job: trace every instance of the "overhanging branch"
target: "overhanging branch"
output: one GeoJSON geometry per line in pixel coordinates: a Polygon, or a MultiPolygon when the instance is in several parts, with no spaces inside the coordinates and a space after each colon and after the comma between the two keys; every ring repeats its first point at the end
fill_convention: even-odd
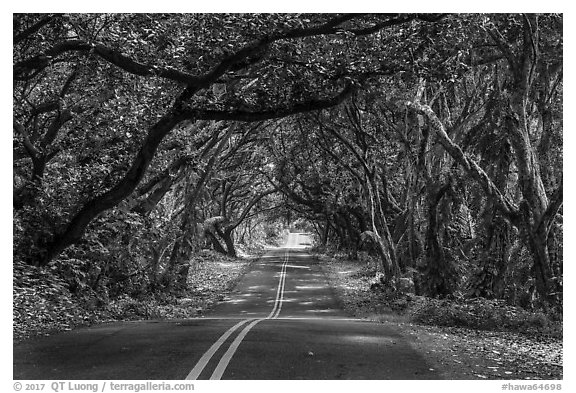
{"type": "Polygon", "coordinates": [[[354,89],[351,83],[348,83],[346,87],[339,93],[333,97],[325,99],[314,99],[298,103],[291,106],[285,107],[270,108],[259,111],[251,111],[239,110],[223,111],[195,108],[183,109],[181,114],[188,119],[211,120],[221,120],[251,122],[280,118],[300,113],[326,109],[338,105],[351,95],[354,89]]]}
{"type": "Polygon", "coordinates": [[[14,79],[27,79],[29,72],[47,67],[53,59],[67,52],[91,52],[99,56],[103,59],[124,70],[135,75],[147,77],[156,76],[182,83],[191,84],[195,84],[199,83],[200,78],[191,74],[177,70],[171,67],[160,67],[153,65],[138,62],[116,50],[110,48],[100,43],[96,43],[92,44],[82,40],[74,39],[60,42],[41,54],[16,63],[13,67],[14,79]]]}

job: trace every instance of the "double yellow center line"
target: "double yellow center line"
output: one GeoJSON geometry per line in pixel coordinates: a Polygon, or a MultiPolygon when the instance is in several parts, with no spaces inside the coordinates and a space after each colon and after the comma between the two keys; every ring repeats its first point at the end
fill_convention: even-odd
{"type": "Polygon", "coordinates": [[[261,321],[268,319],[277,319],[281,311],[284,297],[284,292],[286,277],[286,271],[289,258],[288,248],[283,255],[283,261],[275,300],[273,308],[269,315],[265,318],[253,319],[248,319],[241,321],[226,331],[204,354],[195,366],[190,372],[186,378],[188,380],[196,380],[200,375],[209,362],[215,354],[231,335],[237,330],[248,323],[240,333],[235,338],[221,358],[218,364],[212,374],[209,380],[220,380],[229,363],[243,340],[250,330],[261,321]]]}
{"type": "Polygon", "coordinates": [[[287,265],[289,257],[288,250],[286,250],[284,254],[283,262],[278,285],[276,297],[273,309],[266,319],[274,319],[278,317],[280,313],[282,307],[284,295],[284,290],[286,277],[286,273],[287,265]]]}

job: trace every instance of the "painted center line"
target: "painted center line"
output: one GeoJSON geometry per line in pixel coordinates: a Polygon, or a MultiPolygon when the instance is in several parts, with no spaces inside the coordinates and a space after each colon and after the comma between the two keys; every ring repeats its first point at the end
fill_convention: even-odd
{"type": "Polygon", "coordinates": [[[197,380],[204,369],[215,354],[226,341],[234,332],[247,323],[250,322],[235,338],[221,358],[210,378],[212,380],[220,380],[233,356],[243,340],[250,330],[260,322],[267,319],[277,319],[281,311],[284,298],[284,292],[286,277],[286,271],[289,258],[289,253],[287,248],[284,253],[280,275],[273,308],[269,315],[265,318],[253,319],[247,319],[239,322],[224,333],[204,354],[185,379],[188,380],[197,380]]]}
{"type": "Polygon", "coordinates": [[[278,318],[282,305],[284,294],[284,289],[286,276],[286,272],[288,260],[289,256],[287,250],[284,255],[282,268],[281,270],[277,292],[275,301],[273,309],[266,319],[278,318]]]}
{"type": "Polygon", "coordinates": [[[204,369],[210,360],[217,351],[231,334],[243,325],[247,323],[250,320],[245,320],[238,323],[225,332],[209,349],[201,358],[196,365],[191,371],[186,378],[186,380],[196,380],[204,369]]]}
{"type": "Polygon", "coordinates": [[[241,331],[241,332],[235,339],[226,352],[222,357],[219,362],[210,379],[213,380],[220,380],[230,361],[244,338],[251,329],[263,319],[259,319],[253,321],[241,331]]]}

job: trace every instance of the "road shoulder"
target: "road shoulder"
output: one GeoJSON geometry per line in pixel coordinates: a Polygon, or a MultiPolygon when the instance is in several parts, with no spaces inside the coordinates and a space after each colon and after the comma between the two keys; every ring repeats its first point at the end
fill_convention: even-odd
{"type": "Polygon", "coordinates": [[[444,379],[475,379],[479,380],[488,379],[524,380],[533,379],[561,380],[563,376],[563,350],[561,338],[545,337],[532,337],[522,334],[503,331],[484,331],[457,327],[433,326],[412,323],[410,316],[397,313],[370,290],[371,277],[362,274],[363,266],[361,262],[316,255],[327,276],[339,303],[349,316],[381,323],[400,332],[410,345],[420,353],[432,365],[442,372],[444,379]]]}

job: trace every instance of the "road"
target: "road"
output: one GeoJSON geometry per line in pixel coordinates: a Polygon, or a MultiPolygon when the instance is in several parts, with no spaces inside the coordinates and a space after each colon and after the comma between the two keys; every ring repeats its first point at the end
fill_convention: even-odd
{"type": "Polygon", "coordinates": [[[319,264],[305,249],[309,239],[303,234],[291,233],[285,247],[273,250],[254,263],[229,297],[204,318],[168,321],[145,321],[104,324],[29,340],[14,345],[14,379],[90,379],[109,380],[247,379],[254,380],[303,379],[311,380],[328,379],[440,379],[441,375],[430,367],[419,353],[410,346],[399,331],[387,325],[349,318],[339,307],[319,264]]]}

